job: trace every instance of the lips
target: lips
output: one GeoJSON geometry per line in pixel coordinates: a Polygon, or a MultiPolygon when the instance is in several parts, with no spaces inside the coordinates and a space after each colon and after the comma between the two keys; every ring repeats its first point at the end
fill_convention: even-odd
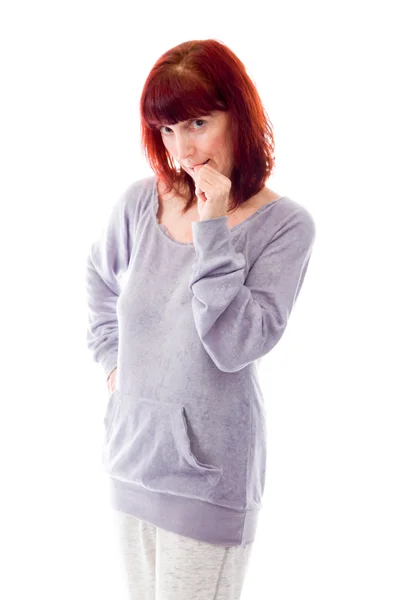
{"type": "Polygon", "coordinates": [[[199,163],[199,164],[194,166],[194,167],[190,167],[188,166],[187,168],[193,171],[194,171],[194,168],[196,166],[200,166],[200,165],[202,166],[208,163],[210,159],[206,159],[208,160],[203,163],[199,163]]]}

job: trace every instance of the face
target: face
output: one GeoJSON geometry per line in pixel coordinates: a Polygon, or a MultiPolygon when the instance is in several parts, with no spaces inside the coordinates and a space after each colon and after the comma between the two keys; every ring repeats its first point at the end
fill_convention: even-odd
{"type": "Polygon", "coordinates": [[[231,122],[229,112],[221,111],[214,111],[209,115],[171,125],[162,124],[159,129],[165,146],[169,153],[194,180],[194,171],[191,167],[208,162],[208,164],[222,174],[229,177],[233,167],[233,156],[231,136],[231,122]]]}

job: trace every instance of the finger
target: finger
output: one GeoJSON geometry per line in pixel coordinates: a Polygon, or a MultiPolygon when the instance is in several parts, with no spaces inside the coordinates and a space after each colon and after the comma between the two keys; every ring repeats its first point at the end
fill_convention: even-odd
{"type": "Polygon", "coordinates": [[[205,193],[200,190],[197,190],[196,192],[196,196],[200,201],[204,203],[207,199],[205,193]]]}

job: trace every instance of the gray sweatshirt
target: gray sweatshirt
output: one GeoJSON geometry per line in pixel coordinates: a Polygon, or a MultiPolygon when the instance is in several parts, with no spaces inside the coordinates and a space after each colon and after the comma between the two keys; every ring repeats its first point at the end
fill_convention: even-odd
{"type": "Polygon", "coordinates": [[[307,270],[315,237],[315,222],[307,210],[287,196],[274,200],[234,227],[228,228],[228,216],[192,222],[193,243],[176,242],[157,220],[158,198],[155,175],[132,183],[113,205],[107,222],[87,257],[88,347],[93,359],[101,365],[106,379],[117,366],[115,389],[109,396],[105,413],[102,464],[110,482],[111,507],[162,528],[195,539],[222,546],[246,545],[254,540],[265,485],[266,465],[266,423],[264,401],[258,379],[259,360],[273,349],[283,335],[307,270]]]}

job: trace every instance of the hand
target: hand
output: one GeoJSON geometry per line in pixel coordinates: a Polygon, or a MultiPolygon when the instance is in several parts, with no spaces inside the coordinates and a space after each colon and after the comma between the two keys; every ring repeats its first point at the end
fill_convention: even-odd
{"type": "Polygon", "coordinates": [[[221,216],[227,216],[229,204],[231,185],[230,179],[223,175],[208,164],[195,167],[194,177],[196,185],[195,191],[197,199],[197,206],[200,220],[204,220],[213,218],[217,218],[221,216]]]}
{"type": "Polygon", "coordinates": [[[115,368],[109,375],[107,380],[108,392],[111,393],[114,391],[115,385],[116,376],[117,368],[115,368]]]}

